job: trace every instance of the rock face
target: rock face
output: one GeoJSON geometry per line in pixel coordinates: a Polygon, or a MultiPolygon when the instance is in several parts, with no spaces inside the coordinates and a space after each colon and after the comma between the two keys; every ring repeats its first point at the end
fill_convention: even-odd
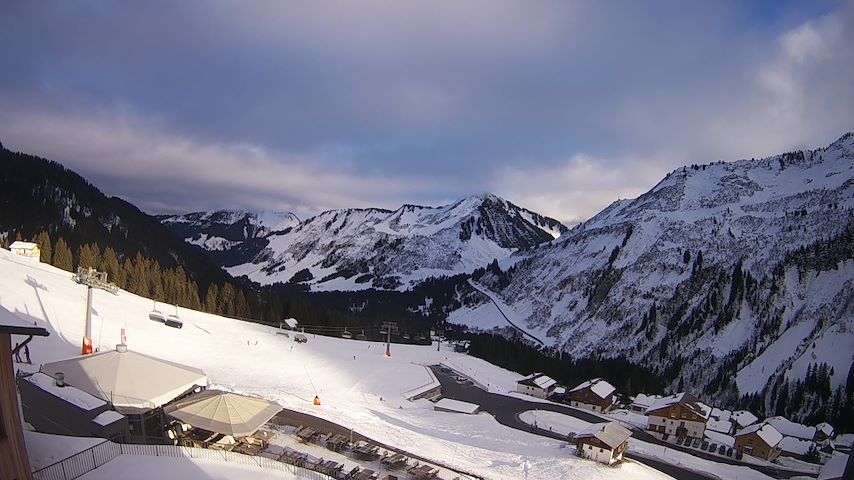
{"type": "Polygon", "coordinates": [[[491,286],[528,330],[540,333],[540,339],[576,356],[623,356],[656,368],[675,388],[690,387],[712,399],[764,392],[769,403],[773,384],[804,377],[811,363],[833,366],[832,389],[845,383],[854,350],[854,210],[854,135],[848,134],[825,149],[788,153],[764,159],[688,166],[673,171],[648,192],[635,199],[617,201],[596,216],[549,243],[514,256],[518,260],[508,282],[491,286]]]}
{"type": "Polygon", "coordinates": [[[435,207],[405,205],[393,211],[380,209],[345,209],[328,211],[301,222],[295,221],[271,222],[276,225],[273,229],[256,220],[262,216],[244,212],[193,213],[181,216],[161,217],[163,222],[190,242],[202,246],[234,276],[245,275],[258,283],[292,282],[307,283],[315,290],[359,290],[367,288],[390,289],[407,288],[428,277],[468,272],[514,253],[552,240],[568,229],[561,223],[515,205],[493,194],[466,197],[447,206],[435,207]]]}

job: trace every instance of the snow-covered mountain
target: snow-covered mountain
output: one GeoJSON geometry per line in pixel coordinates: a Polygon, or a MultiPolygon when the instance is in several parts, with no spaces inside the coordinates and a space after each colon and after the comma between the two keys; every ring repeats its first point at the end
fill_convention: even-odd
{"type": "Polygon", "coordinates": [[[560,222],[520,207],[492,194],[469,196],[449,205],[437,207],[405,205],[393,211],[381,209],[345,209],[328,211],[300,222],[284,223],[267,231],[251,229],[253,216],[223,212],[208,214],[200,213],[161,219],[164,223],[184,237],[210,251],[242,252],[243,256],[233,256],[220,263],[235,276],[247,275],[250,279],[263,284],[292,281],[310,284],[314,290],[357,290],[373,287],[383,289],[405,288],[430,276],[447,275],[470,271],[516,252],[552,240],[567,229],[560,222]]]}
{"type": "MultiPolygon", "coordinates": [[[[854,352],[854,164],[854,135],[849,133],[825,149],[792,152],[764,159],[687,166],[671,172],[651,190],[637,198],[617,201],[587,222],[580,224],[554,241],[514,256],[516,261],[508,280],[491,282],[492,287],[521,326],[550,344],[577,356],[623,356],[656,368],[676,388],[695,388],[698,394],[732,400],[743,394],[765,392],[765,402],[773,402],[772,385],[803,378],[810,364],[826,363],[833,367],[832,388],[845,384],[854,352]]],[[[477,307],[466,307],[453,313],[451,320],[475,325],[493,305],[488,301],[477,307]]],[[[489,274],[479,281],[490,286],[489,274]]]]}
{"type": "Polygon", "coordinates": [[[199,246],[208,251],[216,262],[223,266],[239,265],[251,259],[267,246],[266,237],[274,233],[283,231],[298,224],[299,220],[295,214],[288,212],[265,211],[255,212],[240,210],[231,211],[222,210],[213,212],[196,212],[179,215],[161,215],[157,217],[161,222],[188,242],[199,246]]]}

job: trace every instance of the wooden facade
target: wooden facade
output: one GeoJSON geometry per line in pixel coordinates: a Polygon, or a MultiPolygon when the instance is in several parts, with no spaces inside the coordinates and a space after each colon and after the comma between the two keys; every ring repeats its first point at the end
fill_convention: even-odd
{"type": "Polygon", "coordinates": [[[11,335],[0,331],[0,420],[3,420],[0,424],[0,480],[31,480],[31,472],[22,430],[14,369],[12,362],[11,335]]]}
{"type": "Polygon", "coordinates": [[[662,437],[677,436],[675,437],[685,436],[697,438],[703,438],[707,419],[697,414],[685,406],[679,403],[675,403],[655,410],[647,411],[648,421],[648,430],[662,437]]]}
{"type": "Polygon", "coordinates": [[[583,389],[569,392],[570,404],[575,407],[587,408],[588,409],[599,412],[604,412],[612,407],[614,394],[609,394],[603,399],[593,392],[589,386],[583,389]]]}
{"type": "Polygon", "coordinates": [[[780,448],[769,446],[767,442],[756,432],[752,432],[744,435],[739,435],[735,437],[735,448],[745,454],[771,461],[775,459],[780,453],[780,448]]]}

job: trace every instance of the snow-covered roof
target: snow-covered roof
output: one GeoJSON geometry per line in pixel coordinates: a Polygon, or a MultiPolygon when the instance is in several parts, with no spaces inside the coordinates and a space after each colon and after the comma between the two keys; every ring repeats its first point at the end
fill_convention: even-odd
{"type": "Polygon", "coordinates": [[[570,392],[579,391],[588,388],[600,398],[605,399],[616,391],[616,388],[614,387],[606,381],[600,378],[595,378],[582,383],[570,390],[570,392]]]}
{"type": "Polygon", "coordinates": [[[708,419],[711,413],[711,408],[700,401],[693,395],[689,393],[684,392],[673,395],[660,398],[654,401],[646,411],[648,413],[674,405],[679,404],[704,419],[708,419]]]}
{"type": "Polygon", "coordinates": [[[710,417],[719,420],[730,420],[731,416],[732,416],[732,412],[728,410],[724,410],[714,407],[711,412],[710,417]]]}
{"type": "Polygon", "coordinates": [[[42,365],[41,371],[53,377],[60,371],[64,374],[66,382],[88,393],[111,403],[116,407],[151,409],[161,406],[196,386],[207,386],[207,376],[202,370],[178,364],[128,350],[124,351],[111,350],[88,355],[75,357],[42,365]]]}
{"type": "Polygon", "coordinates": [[[793,422],[784,417],[778,416],[776,417],[767,418],[766,422],[772,425],[781,433],[785,436],[793,437],[806,440],[811,440],[815,437],[816,428],[793,422]]]}
{"type": "Polygon", "coordinates": [[[105,426],[121,420],[125,417],[119,413],[113,410],[106,410],[94,418],[92,421],[98,424],[98,425],[105,426]]]}
{"type": "Polygon", "coordinates": [[[707,428],[704,433],[704,436],[713,442],[724,445],[728,447],[734,447],[734,437],[726,434],[714,431],[711,431],[707,428]]]}
{"type": "Polygon", "coordinates": [[[90,411],[107,405],[105,401],[90,394],[84,391],[69,385],[62,387],[57,386],[54,378],[43,373],[38,372],[25,378],[27,381],[54,396],[62,399],[72,404],[85,411],[90,411]]]}
{"type": "Polygon", "coordinates": [[[634,398],[631,404],[642,408],[647,408],[653,404],[654,402],[663,397],[660,395],[647,395],[642,393],[638,393],[634,398]]]}
{"type": "Polygon", "coordinates": [[[821,469],[817,478],[817,480],[833,480],[842,479],[847,464],[849,459],[849,455],[839,454],[834,454],[821,469]]]}
{"type": "Polygon", "coordinates": [[[783,438],[783,436],[776,428],[771,425],[766,423],[755,424],[745,428],[740,431],[735,435],[736,437],[741,436],[755,432],[768,446],[773,448],[778,445],[783,438]]]}
{"type": "Polygon", "coordinates": [[[37,244],[32,242],[16,241],[10,245],[9,249],[20,249],[29,250],[37,248],[37,244]]]}
{"type": "Polygon", "coordinates": [[[708,421],[706,425],[706,429],[726,434],[729,434],[732,429],[732,423],[728,420],[720,420],[716,419],[712,416],[708,421]]]}
{"type": "Polygon", "coordinates": [[[538,372],[533,374],[518,381],[517,383],[531,386],[535,386],[545,390],[547,390],[558,383],[553,379],[543,374],[538,372]]]}
{"type": "Polygon", "coordinates": [[[745,427],[753,424],[757,422],[758,418],[752,413],[748,411],[744,410],[734,411],[731,418],[738,425],[741,427],[745,427]]]}
{"type": "Polygon", "coordinates": [[[807,454],[814,446],[814,442],[789,436],[784,436],[778,446],[785,452],[801,455],[807,454]]]}
{"type": "Polygon", "coordinates": [[[614,422],[601,423],[593,424],[577,433],[575,439],[581,439],[594,437],[601,441],[613,449],[617,447],[627,440],[631,435],[631,431],[621,425],[614,422]]]}
{"type": "Polygon", "coordinates": [[[475,413],[479,409],[479,405],[446,398],[443,398],[436,403],[435,406],[436,407],[446,410],[469,414],[475,413]]]}
{"type": "Polygon", "coordinates": [[[835,431],[834,427],[827,422],[823,422],[816,425],[816,429],[821,432],[826,436],[828,437],[832,437],[835,431]]]}

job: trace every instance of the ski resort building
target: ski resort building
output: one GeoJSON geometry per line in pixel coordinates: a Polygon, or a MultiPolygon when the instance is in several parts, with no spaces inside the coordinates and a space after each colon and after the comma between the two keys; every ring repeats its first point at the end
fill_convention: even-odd
{"type": "Polygon", "coordinates": [[[470,414],[475,414],[479,412],[480,406],[476,404],[445,398],[444,398],[435,403],[434,410],[439,411],[446,412],[470,414]]]}
{"type": "Polygon", "coordinates": [[[529,376],[517,381],[517,392],[522,393],[544,399],[549,397],[557,384],[555,380],[541,373],[534,373],[529,376]]]}
{"type": "Polygon", "coordinates": [[[600,462],[609,465],[622,459],[624,453],[628,446],[627,440],[631,435],[631,431],[614,422],[606,422],[592,425],[576,434],[575,439],[578,456],[600,462]]]}
{"type": "Polygon", "coordinates": [[[833,437],[835,433],[834,427],[830,424],[826,422],[823,422],[816,425],[816,433],[814,439],[815,440],[820,442],[829,439],[833,437]]]}
{"type": "Polygon", "coordinates": [[[816,444],[810,440],[806,440],[790,436],[784,436],[780,443],[781,456],[785,456],[795,458],[801,460],[807,460],[816,450],[816,444]]]}
{"type": "Polygon", "coordinates": [[[657,399],[647,410],[648,424],[647,430],[656,437],[667,440],[673,437],[682,437],[703,438],[707,422],[711,413],[711,408],[691,394],[685,392],[657,399]]]}
{"type": "Polygon", "coordinates": [[[34,259],[40,262],[40,248],[36,243],[20,241],[15,241],[10,245],[9,250],[13,253],[17,255],[25,257],[34,259]]]}
{"type": "Polygon", "coordinates": [[[29,460],[23,435],[18,396],[12,359],[15,354],[12,343],[29,342],[36,336],[44,337],[50,335],[45,329],[28,324],[9,311],[0,306],[0,478],[7,479],[29,480],[32,478],[29,460]]]}
{"type": "Polygon", "coordinates": [[[748,426],[752,425],[758,421],[757,416],[750,412],[745,410],[740,410],[732,413],[731,419],[738,429],[744,428],[748,426]]]}
{"type": "Polygon", "coordinates": [[[741,430],[735,436],[735,448],[745,454],[770,461],[774,460],[781,452],[780,446],[783,436],[776,428],[771,425],[766,423],[755,424],[741,430]]]}
{"type": "MultiPolygon", "coordinates": [[[[56,379],[61,377],[63,382],[109,404],[112,409],[128,418],[128,440],[135,442],[144,442],[152,437],[158,438],[162,436],[165,419],[162,406],[207,387],[207,375],[200,370],[128,350],[125,345],[118,345],[116,349],[77,357],[46,364],[41,367],[41,373],[56,379]]],[[[21,400],[26,403],[40,401],[35,397],[21,400]]],[[[35,405],[41,411],[45,411],[43,407],[35,405]]]]}
{"type": "Polygon", "coordinates": [[[597,378],[582,383],[569,391],[570,406],[587,409],[596,412],[605,412],[611,408],[615,402],[616,392],[616,388],[601,378],[597,378]]]}

